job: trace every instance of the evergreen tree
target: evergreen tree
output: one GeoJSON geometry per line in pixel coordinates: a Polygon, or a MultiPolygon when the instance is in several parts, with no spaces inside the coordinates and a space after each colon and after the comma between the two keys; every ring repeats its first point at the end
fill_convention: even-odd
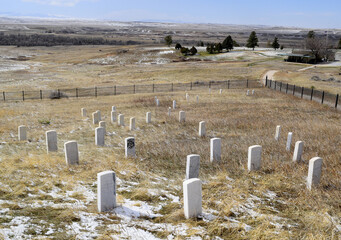
{"type": "Polygon", "coordinates": [[[207,43],[206,51],[211,54],[215,53],[214,52],[214,45],[209,43],[207,43]]]}
{"type": "Polygon", "coordinates": [[[338,49],[341,49],[341,37],[338,44],[338,49]]]}
{"type": "Polygon", "coordinates": [[[280,46],[278,42],[278,38],[276,37],[275,36],[273,43],[271,45],[275,50],[279,48],[280,46]]]}
{"type": "Polygon", "coordinates": [[[311,31],[308,32],[307,37],[308,38],[315,38],[315,32],[311,30],[311,31]]]}
{"type": "Polygon", "coordinates": [[[219,53],[221,53],[223,49],[223,48],[221,43],[217,43],[216,45],[215,43],[215,50],[219,53]]]}
{"type": "Polygon", "coordinates": [[[165,42],[168,47],[172,44],[173,40],[172,42],[172,37],[173,36],[169,35],[164,38],[165,42]]]}
{"type": "Polygon", "coordinates": [[[175,49],[178,50],[182,48],[181,44],[177,43],[176,42],[175,49]]]}
{"type": "Polygon", "coordinates": [[[254,50],[255,47],[258,46],[258,39],[255,31],[252,31],[250,35],[246,45],[248,48],[252,48],[254,50]]]}
{"type": "Polygon", "coordinates": [[[189,52],[189,49],[185,47],[182,47],[180,50],[180,51],[183,55],[187,56],[189,52]]]}
{"type": "Polygon", "coordinates": [[[231,36],[230,35],[226,37],[222,44],[222,48],[227,50],[228,51],[232,49],[233,49],[233,40],[231,36]]]}
{"type": "Polygon", "coordinates": [[[193,46],[189,51],[190,51],[191,55],[195,55],[197,53],[197,49],[193,46]]]}

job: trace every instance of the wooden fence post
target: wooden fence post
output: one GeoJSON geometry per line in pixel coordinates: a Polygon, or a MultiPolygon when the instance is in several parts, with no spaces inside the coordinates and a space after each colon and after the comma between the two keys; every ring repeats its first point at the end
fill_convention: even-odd
{"type": "Polygon", "coordinates": [[[312,102],[313,98],[313,94],[314,90],[315,89],[311,88],[311,97],[310,99],[312,102]]]}
{"type": "Polygon", "coordinates": [[[248,83],[248,78],[246,81],[246,86],[248,89],[249,84],[248,83]]]}
{"type": "Polygon", "coordinates": [[[24,102],[25,100],[25,94],[23,90],[22,92],[22,98],[24,102]]]}
{"type": "Polygon", "coordinates": [[[338,105],[339,95],[338,93],[336,96],[335,108],[337,108],[338,105]]]}
{"type": "Polygon", "coordinates": [[[323,104],[324,100],[325,92],[323,91],[322,93],[321,104],[323,104]]]}
{"type": "Polygon", "coordinates": [[[280,91],[281,93],[282,86],[282,82],[280,82],[280,91]]]}
{"type": "Polygon", "coordinates": [[[152,86],[153,89],[152,90],[153,94],[154,92],[154,83],[152,86]]]}
{"type": "Polygon", "coordinates": [[[135,95],[136,91],[136,87],[134,83],[134,92],[133,92],[135,95]]]}
{"type": "Polygon", "coordinates": [[[114,87],[114,95],[116,95],[116,84],[114,87]]]}
{"type": "Polygon", "coordinates": [[[286,91],[286,95],[288,92],[288,84],[287,82],[286,91]]]}
{"type": "Polygon", "coordinates": [[[40,90],[40,99],[42,100],[43,99],[42,90],[40,90]]]}
{"type": "Polygon", "coordinates": [[[192,90],[192,83],[191,81],[190,90],[192,90]]]}
{"type": "Polygon", "coordinates": [[[228,89],[230,89],[230,80],[228,80],[228,89]]]}
{"type": "Polygon", "coordinates": [[[97,97],[97,85],[95,88],[95,97],[97,97]]]}
{"type": "Polygon", "coordinates": [[[3,100],[6,101],[5,92],[3,90],[3,100]]]}
{"type": "Polygon", "coordinates": [[[293,95],[295,95],[295,88],[296,86],[294,84],[293,89],[293,95]]]}
{"type": "Polygon", "coordinates": [[[302,87],[301,92],[301,98],[303,98],[304,91],[304,87],[302,87]]]}
{"type": "Polygon", "coordinates": [[[174,91],[173,84],[172,82],[171,87],[171,91],[173,92],[174,91]]]}

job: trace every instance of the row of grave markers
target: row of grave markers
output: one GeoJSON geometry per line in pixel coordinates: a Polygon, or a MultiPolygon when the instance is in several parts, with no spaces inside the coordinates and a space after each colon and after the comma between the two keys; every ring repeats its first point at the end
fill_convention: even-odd
{"type": "MultiPolygon", "coordinates": [[[[184,212],[186,218],[196,217],[202,213],[202,183],[199,178],[200,156],[195,154],[187,155],[186,172],[186,179],[183,183],[184,205],[184,212]]],[[[116,174],[112,171],[98,172],[98,211],[102,212],[110,210],[116,206],[116,174]]],[[[309,161],[309,166],[307,182],[308,189],[311,189],[313,185],[317,185],[320,180],[322,165],[322,158],[316,157],[309,161]]],[[[248,171],[254,171],[261,169],[261,157],[262,147],[258,145],[248,147],[248,171]]],[[[99,146],[104,146],[105,122],[101,120],[101,114],[99,110],[92,114],[94,124],[100,124],[95,130],[95,144],[99,146]]],[[[78,145],[76,141],[69,141],[64,144],[65,156],[67,164],[79,164],[78,145]]],[[[221,138],[212,138],[210,141],[210,162],[221,162],[221,138]]],[[[46,138],[47,152],[58,151],[57,142],[57,135],[56,131],[52,130],[46,132],[46,138]]],[[[136,157],[135,146],[135,140],[132,136],[125,139],[125,157],[136,157]]],[[[303,141],[297,141],[295,147],[293,161],[300,161],[303,150],[303,141]]],[[[26,140],[27,136],[26,132],[27,130],[25,126],[21,125],[18,129],[18,135],[20,141],[26,140]]],[[[206,130],[205,121],[199,122],[199,130],[198,135],[202,137],[206,136],[206,130]]],[[[290,152],[290,147],[292,139],[292,132],[289,132],[286,146],[286,150],[290,152]]],[[[112,123],[116,122],[116,107],[112,106],[111,119],[112,123]]],[[[124,126],[124,114],[118,114],[118,126],[124,126]]],[[[179,111],[179,122],[185,122],[185,111],[179,111]]],[[[275,138],[278,142],[280,135],[281,127],[277,125],[276,130],[275,138]]],[[[130,130],[135,129],[135,118],[130,118],[130,130]]],[[[151,112],[146,112],[146,123],[151,123],[151,112]]],[[[81,108],[81,113],[83,117],[87,116],[85,108],[81,108]]],[[[156,105],[159,106],[160,101],[155,97],[156,105]]],[[[173,102],[173,109],[177,108],[175,99],[173,102]]],[[[186,92],[186,101],[190,98],[186,92]]],[[[170,115],[171,108],[169,106],[168,115],[170,115]]],[[[199,98],[197,95],[197,102],[199,98]]]]}

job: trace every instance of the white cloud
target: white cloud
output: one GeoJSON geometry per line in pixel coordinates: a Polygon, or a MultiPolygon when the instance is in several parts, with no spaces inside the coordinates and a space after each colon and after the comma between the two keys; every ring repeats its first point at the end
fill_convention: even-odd
{"type": "MultiPolygon", "coordinates": [[[[87,1],[85,0],[23,0],[21,1],[28,2],[36,3],[40,4],[56,6],[72,7],[74,6],[80,2],[83,1],[87,1]]],[[[96,0],[91,0],[94,1],[96,0]]]]}

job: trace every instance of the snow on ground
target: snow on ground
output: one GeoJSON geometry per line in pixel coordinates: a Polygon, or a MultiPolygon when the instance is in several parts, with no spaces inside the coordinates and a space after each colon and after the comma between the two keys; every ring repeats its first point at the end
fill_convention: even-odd
{"type": "Polygon", "coordinates": [[[0,72],[15,71],[21,70],[25,70],[30,69],[30,66],[27,64],[11,63],[12,62],[2,61],[4,62],[0,62],[0,72]]]}

